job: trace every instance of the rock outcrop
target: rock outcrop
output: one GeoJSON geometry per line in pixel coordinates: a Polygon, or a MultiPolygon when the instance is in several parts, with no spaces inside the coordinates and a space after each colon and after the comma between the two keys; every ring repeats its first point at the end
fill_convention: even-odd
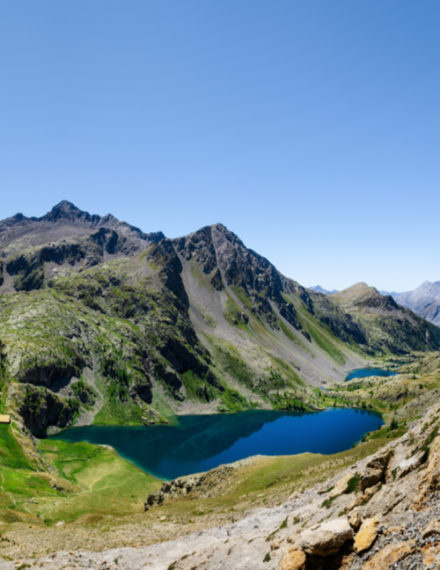
{"type": "Polygon", "coordinates": [[[297,540],[297,545],[306,555],[313,556],[327,557],[338,552],[347,541],[351,540],[353,536],[353,532],[347,518],[343,517],[327,521],[313,527],[302,532],[297,540]]]}
{"type": "Polygon", "coordinates": [[[17,410],[31,434],[39,438],[45,437],[47,428],[53,426],[60,428],[64,428],[70,424],[74,415],[78,410],[78,404],[71,400],[66,400],[57,396],[57,395],[43,387],[38,387],[28,384],[19,386],[15,383],[9,392],[8,401],[10,408],[17,410]]]}
{"type": "Polygon", "coordinates": [[[377,516],[370,518],[363,521],[355,537],[354,542],[354,551],[359,554],[364,551],[369,549],[372,545],[377,536],[377,528],[379,524],[379,519],[377,516]]]}

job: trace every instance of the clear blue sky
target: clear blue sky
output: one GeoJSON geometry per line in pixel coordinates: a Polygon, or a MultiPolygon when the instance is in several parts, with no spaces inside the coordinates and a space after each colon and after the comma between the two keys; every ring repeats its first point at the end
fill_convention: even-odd
{"type": "Polygon", "coordinates": [[[426,279],[439,281],[440,145],[440,1],[429,0],[0,0],[0,218],[19,212],[40,216],[64,198],[89,211],[102,214],[110,212],[148,231],[161,230],[172,238],[220,220],[251,247],[270,259],[281,271],[304,284],[340,288],[361,280],[387,290],[408,290],[426,279]]]}

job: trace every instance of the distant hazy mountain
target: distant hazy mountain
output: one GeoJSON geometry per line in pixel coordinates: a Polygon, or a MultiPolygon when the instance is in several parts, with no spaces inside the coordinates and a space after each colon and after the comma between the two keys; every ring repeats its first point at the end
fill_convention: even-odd
{"type": "Polygon", "coordinates": [[[397,302],[402,305],[409,308],[414,312],[431,322],[437,325],[440,325],[440,281],[434,282],[424,281],[419,287],[412,291],[400,293],[392,293],[392,295],[397,302]]]}
{"type": "Polygon", "coordinates": [[[334,294],[338,292],[338,290],[334,289],[330,291],[325,289],[319,285],[315,285],[317,286],[310,287],[309,289],[315,292],[329,295],[334,294]]]}

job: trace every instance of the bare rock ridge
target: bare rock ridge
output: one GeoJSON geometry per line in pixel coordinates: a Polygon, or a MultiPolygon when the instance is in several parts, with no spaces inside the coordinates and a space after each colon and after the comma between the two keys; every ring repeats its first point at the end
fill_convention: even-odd
{"type": "Polygon", "coordinates": [[[42,243],[49,241],[47,234],[57,226],[61,237],[65,237],[69,226],[73,226],[77,228],[75,233],[79,235],[97,227],[106,227],[122,229],[130,233],[136,234],[145,241],[162,239],[164,235],[160,232],[145,235],[140,229],[120,221],[109,213],[103,217],[83,211],[64,199],[42,217],[27,217],[19,213],[0,222],[0,245],[3,249],[11,242],[24,235],[29,235],[30,240],[42,243]]]}
{"type": "Polygon", "coordinates": [[[299,287],[292,281],[285,279],[269,261],[246,247],[240,239],[221,224],[216,224],[202,229],[188,236],[175,240],[176,250],[188,261],[195,261],[209,277],[210,282],[214,288],[220,291],[227,287],[239,287],[248,295],[256,312],[263,314],[271,324],[276,324],[277,317],[271,306],[271,301],[277,304],[281,315],[294,327],[300,330],[301,326],[292,304],[285,301],[282,295],[284,291],[295,292],[299,287]]]}
{"type": "Polygon", "coordinates": [[[40,218],[28,218],[19,214],[0,222],[0,290],[29,290],[41,288],[60,266],[75,267],[90,267],[114,256],[129,256],[140,252],[150,245],[164,239],[164,235],[160,232],[145,234],[136,228],[118,220],[109,214],[103,217],[82,211],[68,201],[62,201],[49,212],[40,218]]]}
{"type": "Polygon", "coordinates": [[[102,219],[97,215],[91,215],[87,212],[83,212],[73,204],[66,200],[63,200],[52,208],[52,210],[39,219],[42,221],[57,222],[62,220],[65,221],[67,220],[78,223],[83,222],[87,224],[97,224],[102,219]]]}
{"type": "Polygon", "coordinates": [[[168,239],[160,232],[147,234],[109,215],[101,216],[84,212],[65,200],[41,218],[27,218],[20,214],[0,222],[0,340],[6,349],[8,376],[26,387],[20,392],[11,390],[8,401],[21,414],[33,435],[43,436],[47,427],[68,425],[78,416],[118,423],[148,424],[165,420],[163,406],[171,413],[242,410],[254,407],[290,410],[318,409],[322,406],[319,393],[311,388],[342,380],[348,371],[366,363],[370,357],[440,349],[440,330],[363,283],[331,296],[313,292],[281,274],[268,260],[246,247],[238,237],[221,224],[210,225],[182,238],[168,239]],[[93,402],[85,404],[78,395],[90,391],[93,402]],[[58,414],[42,413],[51,401],[58,414]],[[33,404],[25,414],[26,401],[33,404]]]}

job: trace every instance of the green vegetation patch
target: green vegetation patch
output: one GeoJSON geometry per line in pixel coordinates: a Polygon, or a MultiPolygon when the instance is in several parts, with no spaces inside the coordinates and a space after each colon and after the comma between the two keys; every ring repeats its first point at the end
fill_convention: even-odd
{"type": "Polygon", "coordinates": [[[0,424],[0,465],[20,469],[30,469],[31,465],[24,454],[22,449],[13,436],[11,425],[0,424]]]}
{"type": "Polygon", "coordinates": [[[255,374],[240,357],[237,350],[232,345],[225,348],[216,345],[215,350],[217,362],[226,373],[232,378],[242,384],[250,388],[254,387],[255,374]]]}
{"type": "Polygon", "coordinates": [[[246,399],[245,397],[240,394],[235,390],[228,388],[221,394],[221,403],[219,406],[219,412],[237,412],[242,411],[248,409],[252,407],[246,399]]]}
{"type": "Polygon", "coordinates": [[[312,338],[316,343],[322,349],[337,363],[342,365],[345,364],[345,358],[341,351],[337,349],[335,345],[320,331],[318,327],[309,322],[306,324],[306,328],[312,338]]]}
{"type": "Polygon", "coordinates": [[[298,344],[298,342],[295,336],[282,319],[278,319],[278,322],[281,329],[287,338],[291,341],[297,344],[298,344]]]}
{"type": "Polygon", "coordinates": [[[55,466],[60,478],[74,484],[74,490],[64,494],[57,502],[44,503],[34,509],[44,516],[46,521],[53,522],[57,520],[73,521],[84,515],[111,515],[120,516],[142,511],[143,502],[149,493],[157,492],[161,485],[160,481],[151,476],[146,474],[129,462],[122,459],[111,449],[86,443],[70,443],[57,440],[44,440],[39,443],[39,448],[45,459],[55,466]]]}
{"type": "Polygon", "coordinates": [[[121,395],[127,393],[111,380],[98,379],[97,385],[104,397],[104,401],[103,405],[94,418],[93,425],[143,425],[143,417],[146,411],[144,406],[137,402],[131,399],[124,400],[121,395]]]}
{"type": "Polygon", "coordinates": [[[209,402],[215,399],[218,395],[218,391],[204,379],[199,377],[196,373],[191,370],[189,370],[180,375],[183,384],[189,399],[205,402],[209,402]]]}
{"type": "Polygon", "coordinates": [[[253,304],[249,296],[246,292],[245,290],[240,287],[234,285],[230,287],[236,296],[240,301],[244,307],[250,310],[254,309],[253,308],[253,304]]]}
{"type": "Polygon", "coordinates": [[[360,475],[356,472],[349,480],[347,484],[347,487],[345,492],[349,494],[354,492],[357,491],[360,481],[360,475]]]}

